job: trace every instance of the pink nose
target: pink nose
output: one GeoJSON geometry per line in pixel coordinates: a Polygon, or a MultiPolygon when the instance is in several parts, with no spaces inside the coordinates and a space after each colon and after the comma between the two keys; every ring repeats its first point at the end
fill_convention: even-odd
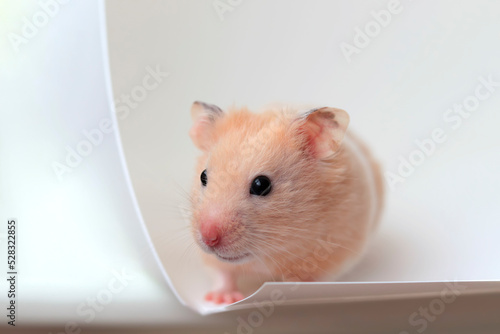
{"type": "Polygon", "coordinates": [[[208,219],[207,220],[203,220],[201,223],[201,233],[202,239],[205,244],[210,247],[214,247],[218,245],[220,242],[221,237],[218,228],[217,224],[214,220],[208,219]]]}

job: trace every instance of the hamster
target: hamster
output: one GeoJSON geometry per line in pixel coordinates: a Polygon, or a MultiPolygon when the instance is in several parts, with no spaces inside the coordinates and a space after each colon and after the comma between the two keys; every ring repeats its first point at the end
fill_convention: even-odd
{"type": "Polygon", "coordinates": [[[260,113],[252,113],[246,108],[234,108],[226,112],[217,106],[197,101],[192,105],[191,114],[193,121],[189,134],[193,142],[202,152],[196,163],[195,179],[190,196],[191,206],[191,228],[194,239],[203,251],[204,262],[216,270],[219,276],[212,291],[206,293],[205,300],[218,304],[236,302],[244,298],[238,287],[238,279],[242,276],[266,277],[266,280],[295,281],[318,281],[342,273],[358,259],[379,220],[383,204],[383,183],[379,166],[365,146],[350,133],[346,133],[350,117],[344,110],[327,107],[316,108],[304,112],[285,105],[270,107],[260,113]]]}

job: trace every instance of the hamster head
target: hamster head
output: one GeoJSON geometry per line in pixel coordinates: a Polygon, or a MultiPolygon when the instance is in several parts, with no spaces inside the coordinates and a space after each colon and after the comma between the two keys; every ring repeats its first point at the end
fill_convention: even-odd
{"type": "Polygon", "coordinates": [[[191,196],[192,214],[191,224],[194,238],[203,250],[216,256],[219,260],[238,264],[252,261],[269,262],[281,254],[289,252],[298,252],[326,232],[319,224],[324,208],[323,197],[332,192],[326,188],[335,186],[335,177],[324,176],[329,161],[335,158],[349,121],[347,113],[340,109],[322,108],[299,114],[290,110],[268,110],[259,114],[250,113],[247,109],[231,110],[227,113],[215,106],[200,102],[194,102],[191,112],[194,123],[189,133],[194,143],[203,153],[198,160],[191,196]]]}

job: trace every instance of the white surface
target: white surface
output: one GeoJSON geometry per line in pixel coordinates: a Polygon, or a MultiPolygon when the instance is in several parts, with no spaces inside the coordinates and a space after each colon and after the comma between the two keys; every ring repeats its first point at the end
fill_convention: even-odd
{"type": "MultiPolygon", "coordinates": [[[[411,2],[395,21],[348,65],[338,49],[339,42],[351,40],[354,26],[369,22],[369,11],[386,6],[381,2],[292,4],[245,2],[220,22],[210,3],[165,2],[149,8],[141,4],[113,5],[115,20],[128,20],[121,27],[122,46],[114,50],[115,97],[141,82],[145,67],[159,64],[173,75],[122,122],[125,147],[145,219],[158,225],[168,221],[170,208],[178,201],[173,184],[189,185],[191,175],[187,175],[195,152],[186,135],[190,123],[187,111],[192,100],[199,99],[225,106],[233,102],[256,107],[271,100],[304,101],[343,107],[350,112],[355,130],[368,140],[389,171],[397,168],[397,155],[407,156],[415,147],[412,141],[428,136],[432,129],[442,125],[443,112],[473,92],[479,75],[499,77],[497,61],[500,49],[498,42],[498,4],[487,2],[439,3],[411,2]],[[137,16],[133,19],[119,11],[127,8],[137,16]]],[[[24,323],[77,321],[85,324],[85,318],[76,312],[79,305],[106,288],[112,276],[110,269],[127,267],[138,276],[98,314],[94,322],[141,321],[186,323],[195,318],[178,304],[164,283],[136,223],[126,185],[120,182],[121,168],[115,150],[117,143],[111,134],[60,184],[50,166],[54,160],[62,161],[66,156],[65,144],[74,147],[83,137],[82,130],[95,128],[108,107],[102,68],[95,72],[92,64],[101,61],[100,41],[90,37],[98,35],[96,17],[95,2],[71,2],[17,54],[5,40],[0,69],[0,86],[2,109],[0,184],[2,188],[2,217],[17,217],[20,225],[20,287],[23,302],[19,310],[24,323]],[[85,115],[94,121],[80,124],[67,121],[85,115]],[[77,195],[85,200],[74,203],[68,199],[77,195]]],[[[456,131],[446,130],[450,138],[408,180],[389,195],[389,207],[379,236],[366,260],[345,280],[358,281],[413,280],[498,279],[499,273],[494,257],[498,232],[499,150],[498,120],[499,90],[456,131]]],[[[6,2],[13,10],[3,32],[20,29],[22,18],[40,10],[37,3],[21,5],[6,2]]]]}

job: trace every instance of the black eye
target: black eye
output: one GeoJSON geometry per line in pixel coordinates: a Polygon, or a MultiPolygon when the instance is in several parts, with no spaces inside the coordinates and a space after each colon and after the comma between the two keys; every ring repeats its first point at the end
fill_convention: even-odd
{"type": "Polygon", "coordinates": [[[201,182],[203,186],[206,186],[207,184],[207,176],[206,169],[201,173],[200,178],[201,182]]]}
{"type": "Polygon", "coordinates": [[[270,179],[268,177],[261,175],[262,176],[257,176],[253,181],[250,188],[250,194],[255,195],[261,196],[265,196],[269,194],[272,188],[270,179]]]}

